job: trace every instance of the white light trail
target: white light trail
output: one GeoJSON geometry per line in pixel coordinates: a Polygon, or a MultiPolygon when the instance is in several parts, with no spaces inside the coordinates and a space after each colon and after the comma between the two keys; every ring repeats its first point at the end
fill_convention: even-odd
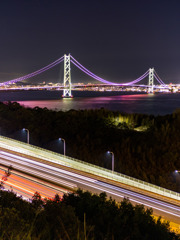
{"type": "MultiPolygon", "coordinates": [[[[143,196],[143,195],[119,188],[109,184],[103,183],[94,179],[88,178],[81,175],[64,170],[61,170],[58,168],[44,164],[39,163],[37,164],[33,161],[23,157],[15,156],[12,154],[1,151],[1,156],[6,156],[9,160],[13,161],[13,160],[18,163],[17,167],[31,174],[38,174],[38,176],[49,180],[54,182],[55,183],[59,181],[59,177],[65,178],[66,179],[70,181],[76,182],[77,184],[81,184],[84,186],[89,187],[93,189],[99,190],[122,198],[127,197],[127,195],[130,195],[130,199],[134,202],[145,205],[166,213],[173,215],[177,217],[180,217],[180,215],[176,213],[172,212],[170,212],[170,209],[176,211],[180,212],[180,208],[173,205],[167,203],[163,203],[162,201],[155,200],[151,198],[143,196]],[[38,165],[38,171],[32,170],[28,170],[26,165],[26,167],[19,166],[19,161],[22,165],[22,161],[26,161],[26,164],[29,163],[30,167],[33,167],[33,163],[35,166],[36,170],[38,165]],[[53,174],[53,178],[52,176],[46,176],[49,174],[53,174]],[[168,208],[169,210],[164,209],[164,208],[168,208]],[[40,170],[44,172],[44,173],[40,172],[40,170]]],[[[65,184],[67,182],[63,180],[65,184]]],[[[2,161],[6,162],[7,161],[1,160],[2,161]]]]}

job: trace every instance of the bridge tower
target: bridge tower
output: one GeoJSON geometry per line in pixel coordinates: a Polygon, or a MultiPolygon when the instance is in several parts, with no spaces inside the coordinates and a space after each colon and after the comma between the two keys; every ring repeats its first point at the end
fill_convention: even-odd
{"type": "Polygon", "coordinates": [[[64,85],[63,96],[61,97],[66,98],[70,98],[72,97],[71,90],[71,75],[70,60],[70,54],[68,55],[65,54],[64,57],[64,85]]]}
{"type": "Polygon", "coordinates": [[[148,93],[153,93],[154,87],[154,68],[150,68],[149,71],[149,85],[148,83],[149,87],[148,93]]]}

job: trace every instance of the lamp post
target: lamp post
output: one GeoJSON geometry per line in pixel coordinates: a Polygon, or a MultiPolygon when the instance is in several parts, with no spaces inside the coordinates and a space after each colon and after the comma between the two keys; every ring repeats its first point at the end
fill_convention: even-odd
{"type": "Polygon", "coordinates": [[[61,138],[60,138],[59,139],[59,140],[64,142],[64,157],[66,154],[66,147],[65,144],[66,146],[65,139],[61,138]]]}
{"type": "Polygon", "coordinates": [[[22,128],[24,129],[22,130],[27,132],[27,142],[29,145],[29,130],[25,128],[22,128]]]}
{"type": "Polygon", "coordinates": [[[114,171],[114,153],[110,151],[107,152],[110,153],[112,156],[112,174],[114,171]]]}
{"type": "Polygon", "coordinates": [[[180,173],[180,170],[175,170],[175,173],[180,173]]]}

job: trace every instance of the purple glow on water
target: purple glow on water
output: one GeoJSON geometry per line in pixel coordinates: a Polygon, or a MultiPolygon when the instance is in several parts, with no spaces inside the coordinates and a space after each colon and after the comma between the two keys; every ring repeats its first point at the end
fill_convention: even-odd
{"type": "Polygon", "coordinates": [[[30,92],[32,91],[27,91],[29,95],[25,94],[24,99],[17,101],[22,105],[33,108],[37,106],[42,108],[47,107],[48,109],[57,110],[68,111],[72,109],[78,110],[81,109],[98,109],[103,108],[115,111],[130,113],[139,113],[159,115],[164,115],[172,113],[177,109],[180,108],[180,98],[178,93],[174,94],[167,93],[149,94],[136,94],[111,92],[79,92],[73,91],[74,99],[61,99],[61,92],[57,91],[38,91],[30,92]]]}

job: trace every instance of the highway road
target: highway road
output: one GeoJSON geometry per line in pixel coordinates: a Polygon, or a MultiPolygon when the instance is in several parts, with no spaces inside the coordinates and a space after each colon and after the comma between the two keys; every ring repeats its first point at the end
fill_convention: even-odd
{"type": "MultiPolygon", "coordinates": [[[[44,198],[51,199],[57,194],[61,197],[66,193],[70,192],[63,187],[57,186],[37,178],[29,176],[25,174],[17,172],[18,171],[13,170],[13,172],[7,179],[4,183],[3,185],[5,189],[5,190],[12,191],[23,198],[24,200],[28,200],[28,201],[32,199],[32,197],[36,191],[40,193],[41,193],[41,196],[44,200],[44,198]]],[[[0,179],[5,175],[4,172],[8,170],[6,169],[8,168],[2,167],[0,169],[0,179]]]]}
{"type": "Polygon", "coordinates": [[[87,174],[80,171],[75,171],[71,168],[65,167],[59,163],[54,163],[47,161],[42,161],[29,156],[19,156],[17,153],[0,148],[0,163],[5,166],[12,166],[14,170],[5,185],[11,186],[17,192],[19,191],[21,195],[25,195],[27,198],[27,193],[26,186],[31,187],[31,193],[34,188],[34,192],[38,190],[43,196],[50,196],[52,191],[52,198],[57,192],[62,194],[65,189],[68,191],[79,188],[90,191],[94,193],[106,192],[108,196],[110,196],[120,202],[124,197],[129,198],[130,201],[135,204],[142,204],[147,207],[151,207],[156,215],[160,215],[167,220],[172,221],[180,225],[180,204],[176,205],[165,201],[154,198],[123,188],[119,186],[115,183],[106,182],[106,180],[100,179],[96,176],[92,177],[87,176],[87,174]],[[20,181],[19,179],[13,180],[13,173],[21,177],[21,189],[15,188],[15,184],[20,181]],[[46,186],[46,190],[42,188],[38,188],[36,184],[46,186]],[[26,180],[31,181],[27,184],[26,180]]]}

